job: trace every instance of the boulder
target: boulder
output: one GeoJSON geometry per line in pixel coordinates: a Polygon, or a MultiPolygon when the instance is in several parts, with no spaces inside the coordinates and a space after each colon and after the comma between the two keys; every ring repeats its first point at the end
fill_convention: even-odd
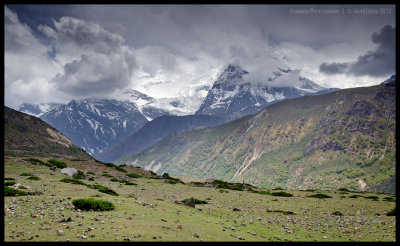
{"type": "Polygon", "coordinates": [[[61,168],[61,173],[67,174],[67,175],[72,177],[74,175],[78,173],[77,169],[73,168],[63,168],[62,170],[61,168]]]}

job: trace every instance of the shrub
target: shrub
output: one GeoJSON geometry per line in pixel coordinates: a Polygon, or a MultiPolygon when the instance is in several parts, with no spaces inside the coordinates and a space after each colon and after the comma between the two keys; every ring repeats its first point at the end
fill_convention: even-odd
{"type": "Polygon", "coordinates": [[[82,171],[81,170],[77,170],[78,173],[74,174],[72,177],[76,179],[85,179],[86,177],[82,171]]]}
{"type": "Polygon", "coordinates": [[[329,198],[333,198],[331,196],[324,194],[319,193],[317,194],[310,195],[307,197],[320,198],[318,199],[329,198]]]}
{"type": "Polygon", "coordinates": [[[110,181],[115,182],[120,182],[120,180],[116,178],[111,178],[110,181]]]}
{"type": "Polygon", "coordinates": [[[128,171],[123,168],[119,166],[115,166],[115,169],[121,172],[128,173],[126,172],[128,171]]]}
{"type": "Polygon", "coordinates": [[[20,174],[20,176],[35,176],[33,174],[29,173],[24,173],[20,174]]]}
{"type": "Polygon", "coordinates": [[[121,180],[121,183],[124,183],[126,185],[136,185],[138,184],[125,180],[121,180]]]}
{"type": "Polygon", "coordinates": [[[389,216],[396,216],[396,208],[393,208],[393,209],[387,212],[386,215],[389,216]]]}
{"type": "MultiPolygon", "coordinates": [[[[201,200],[194,198],[195,204],[208,204],[208,202],[203,200],[201,200]]],[[[190,200],[190,198],[188,198],[181,201],[182,202],[184,203],[188,200],[190,200]]]]}
{"type": "Polygon", "coordinates": [[[395,200],[395,198],[393,197],[385,197],[383,198],[382,199],[382,200],[387,201],[389,201],[394,202],[395,200]]]}
{"type": "Polygon", "coordinates": [[[76,199],[72,201],[72,204],[77,208],[83,210],[88,210],[92,209],[98,211],[107,211],[112,210],[115,208],[113,203],[106,201],[97,199],[89,198],[87,199],[76,199]]]}
{"type": "Polygon", "coordinates": [[[92,178],[87,179],[90,181],[94,181],[94,178],[90,177],[92,178]]]}
{"type": "Polygon", "coordinates": [[[342,212],[336,211],[332,213],[332,215],[341,216],[344,214],[340,213],[342,212]]]}
{"type": "Polygon", "coordinates": [[[132,178],[136,178],[143,177],[141,175],[134,173],[129,173],[125,175],[132,178]]]}
{"type": "Polygon", "coordinates": [[[47,162],[57,167],[58,168],[66,168],[67,166],[68,165],[64,162],[54,159],[49,159],[47,162]]]}
{"type": "Polygon", "coordinates": [[[362,197],[364,196],[358,195],[351,195],[353,196],[349,196],[349,198],[355,198],[362,197]]]}
{"type": "Polygon", "coordinates": [[[64,179],[60,180],[61,182],[68,183],[83,185],[85,185],[87,184],[77,179],[71,178],[62,178],[64,179]]]}
{"type": "Polygon", "coordinates": [[[287,197],[291,197],[294,195],[283,191],[280,192],[274,192],[270,195],[277,196],[287,197]]]}
{"type": "Polygon", "coordinates": [[[4,178],[4,180],[16,180],[13,178],[4,178]]]}
{"type": "Polygon", "coordinates": [[[33,164],[35,165],[39,164],[42,165],[46,164],[44,162],[38,159],[32,158],[27,159],[33,164]]]}
{"type": "Polygon", "coordinates": [[[11,186],[17,183],[16,182],[16,181],[8,181],[3,184],[7,186],[11,186]]]}
{"type": "Polygon", "coordinates": [[[40,180],[40,178],[36,176],[32,176],[27,179],[31,180],[40,180]]]}
{"type": "Polygon", "coordinates": [[[21,196],[28,195],[28,193],[24,191],[19,190],[9,187],[5,185],[4,188],[4,196],[21,196]]]}
{"type": "Polygon", "coordinates": [[[370,199],[374,201],[378,201],[379,199],[379,197],[375,196],[368,196],[363,198],[368,199],[370,199]]]}
{"type": "Polygon", "coordinates": [[[95,175],[95,173],[91,171],[87,171],[87,174],[94,175],[95,175]]]}
{"type": "Polygon", "coordinates": [[[96,184],[92,186],[94,187],[93,188],[97,189],[100,192],[116,196],[119,196],[119,194],[110,188],[100,185],[96,184]]]}
{"type": "Polygon", "coordinates": [[[113,177],[113,176],[107,173],[103,173],[102,176],[109,177],[113,177]]]}

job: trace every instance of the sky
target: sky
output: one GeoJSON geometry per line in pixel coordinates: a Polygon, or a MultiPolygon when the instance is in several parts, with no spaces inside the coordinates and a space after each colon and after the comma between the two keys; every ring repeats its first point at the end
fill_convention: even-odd
{"type": "Polygon", "coordinates": [[[345,88],[368,86],[380,83],[395,73],[395,5],[4,5],[4,68],[5,74],[4,87],[5,105],[14,108],[23,103],[47,103],[51,102],[66,103],[73,99],[97,97],[117,98],[124,90],[135,89],[156,98],[179,96],[184,91],[212,84],[228,64],[238,64],[250,73],[253,79],[263,79],[279,68],[288,68],[298,71],[300,76],[305,77],[324,87],[345,88]]]}

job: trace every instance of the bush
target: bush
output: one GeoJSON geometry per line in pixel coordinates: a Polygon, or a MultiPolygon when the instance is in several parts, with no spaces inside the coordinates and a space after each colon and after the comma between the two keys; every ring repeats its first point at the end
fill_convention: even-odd
{"type": "Polygon", "coordinates": [[[35,176],[33,174],[29,173],[24,173],[20,174],[20,176],[35,176]]]}
{"type": "Polygon", "coordinates": [[[119,166],[115,166],[115,169],[121,172],[127,173],[127,170],[126,170],[119,166]]]}
{"type": "MultiPolygon", "coordinates": [[[[201,200],[194,198],[195,204],[208,204],[208,202],[203,200],[201,200]]],[[[190,198],[188,198],[181,201],[182,202],[184,203],[188,200],[190,200],[190,198]]]]}
{"type": "Polygon", "coordinates": [[[16,180],[13,178],[4,178],[4,180],[16,180]]]}
{"type": "Polygon", "coordinates": [[[95,175],[95,173],[91,171],[87,171],[87,174],[94,175],[95,175]]]}
{"type": "Polygon", "coordinates": [[[340,213],[342,212],[336,211],[332,213],[332,215],[341,216],[344,214],[340,213]]]}
{"type": "Polygon", "coordinates": [[[36,176],[32,176],[27,179],[31,180],[40,180],[40,178],[36,176]]]}
{"type": "Polygon", "coordinates": [[[329,198],[333,198],[331,196],[324,194],[319,193],[317,194],[310,195],[307,197],[320,198],[318,199],[329,198]]]}
{"type": "Polygon", "coordinates": [[[90,178],[87,180],[91,181],[94,181],[94,178],[90,178]]]}
{"type": "Polygon", "coordinates": [[[364,196],[358,195],[351,195],[353,196],[349,196],[349,198],[355,198],[362,197],[364,196]]]}
{"type": "Polygon", "coordinates": [[[396,216],[396,208],[393,208],[393,209],[387,212],[386,215],[389,216],[396,216]]]}
{"type": "Polygon", "coordinates": [[[116,196],[119,196],[119,194],[110,188],[100,185],[96,184],[92,186],[94,187],[93,188],[97,189],[100,192],[116,196]]]}
{"type": "Polygon", "coordinates": [[[17,183],[16,182],[16,181],[8,181],[3,184],[7,186],[11,186],[17,183]]]}
{"type": "Polygon", "coordinates": [[[62,178],[64,179],[60,180],[61,182],[68,183],[83,185],[85,185],[87,184],[77,179],[71,178],[62,178]]]}
{"type": "Polygon", "coordinates": [[[92,209],[98,211],[109,211],[114,209],[115,208],[113,203],[106,201],[97,199],[89,198],[87,199],[76,199],[72,201],[72,204],[77,208],[83,210],[88,210],[92,209]]]}
{"type": "Polygon", "coordinates": [[[396,201],[395,198],[391,197],[385,197],[381,200],[394,202],[396,201]]]}
{"type": "Polygon", "coordinates": [[[134,173],[129,173],[125,175],[132,178],[136,178],[143,177],[141,175],[134,173]]]}
{"type": "Polygon", "coordinates": [[[102,176],[109,177],[113,177],[113,176],[107,173],[103,173],[102,176]]]}
{"type": "Polygon", "coordinates": [[[4,188],[4,196],[21,196],[28,195],[28,193],[24,191],[22,191],[9,187],[5,185],[4,188]]]}
{"type": "Polygon", "coordinates": [[[64,162],[54,159],[51,159],[47,161],[49,163],[58,168],[66,168],[67,166],[68,165],[64,162]]]}
{"type": "Polygon", "coordinates": [[[370,199],[374,201],[378,201],[379,199],[379,197],[375,196],[368,196],[363,198],[368,199],[370,199]]]}
{"type": "Polygon", "coordinates": [[[77,170],[78,173],[74,174],[72,177],[76,179],[85,179],[86,177],[82,171],[81,170],[77,170]]]}
{"type": "Polygon", "coordinates": [[[42,161],[38,159],[32,158],[27,159],[33,164],[35,165],[40,164],[38,165],[43,165],[46,164],[42,161]]]}
{"type": "Polygon", "coordinates": [[[277,196],[288,197],[292,197],[293,195],[289,193],[282,191],[280,192],[274,192],[270,195],[277,196]]]}

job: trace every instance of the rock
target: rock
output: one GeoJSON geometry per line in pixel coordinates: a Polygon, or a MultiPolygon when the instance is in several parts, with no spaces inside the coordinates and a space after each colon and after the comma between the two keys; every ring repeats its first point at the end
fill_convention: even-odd
{"type": "Polygon", "coordinates": [[[241,210],[237,208],[233,208],[233,211],[241,211],[241,210]]]}
{"type": "Polygon", "coordinates": [[[51,168],[50,166],[50,170],[51,170],[55,171],[57,167],[56,166],[52,166],[51,168]]]}
{"type": "Polygon", "coordinates": [[[124,239],[125,241],[129,241],[132,240],[128,237],[125,237],[124,239]]]}
{"type": "Polygon", "coordinates": [[[196,232],[194,234],[195,237],[199,238],[200,235],[196,232]]]}
{"type": "Polygon", "coordinates": [[[77,169],[73,168],[63,168],[62,170],[61,168],[61,173],[63,173],[67,175],[72,177],[74,175],[78,173],[77,169]]]}
{"type": "Polygon", "coordinates": [[[192,197],[186,201],[185,204],[185,205],[193,207],[195,207],[195,202],[193,197],[192,197]]]}
{"type": "Polygon", "coordinates": [[[177,227],[178,229],[182,229],[182,225],[180,223],[177,227]]]}
{"type": "Polygon", "coordinates": [[[95,228],[90,227],[88,227],[88,231],[91,231],[95,228]]]}
{"type": "Polygon", "coordinates": [[[238,236],[236,237],[240,240],[242,240],[244,239],[240,236],[238,236]]]}
{"type": "Polygon", "coordinates": [[[61,230],[57,230],[57,234],[60,236],[64,235],[64,232],[61,230]]]}

